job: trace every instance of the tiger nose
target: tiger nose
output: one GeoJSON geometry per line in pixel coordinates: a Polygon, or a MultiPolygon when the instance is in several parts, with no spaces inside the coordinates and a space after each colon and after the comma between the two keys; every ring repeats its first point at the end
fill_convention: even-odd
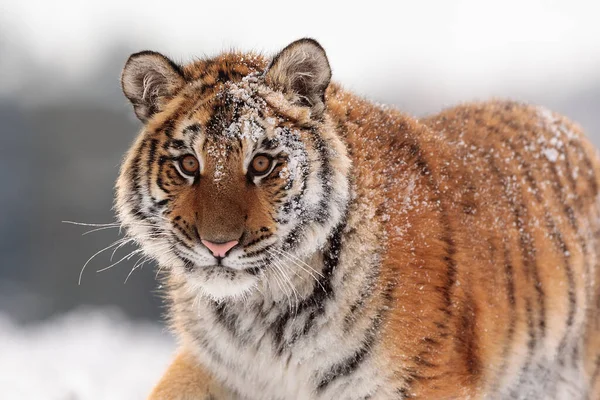
{"type": "Polygon", "coordinates": [[[238,241],[232,241],[221,243],[212,242],[207,240],[202,239],[201,241],[212,253],[216,257],[221,258],[225,256],[227,252],[237,244],[238,244],[238,241]]]}

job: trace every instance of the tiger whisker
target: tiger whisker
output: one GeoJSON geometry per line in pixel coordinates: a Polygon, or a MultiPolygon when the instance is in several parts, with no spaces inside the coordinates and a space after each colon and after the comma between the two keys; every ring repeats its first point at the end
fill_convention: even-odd
{"type": "Polygon", "coordinates": [[[158,277],[165,265],[163,264],[165,263],[161,263],[157,269],[157,271],[155,275],[155,279],[158,279],[158,277]]]}
{"type": "Polygon", "coordinates": [[[139,243],[137,239],[152,239],[152,235],[150,234],[139,234],[141,235],[136,235],[136,237],[135,238],[131,237],[125,237],[122,239],[126,239],[119,246],[114,249],[111,255],[110,260],[111,262],[117,250],[122,247],[129,243],[139,243]]]}
{"type": "Polygon", "coordinates": [[[136,262],[128,274],[124,282],[124,284],[126,284],[129,278],[137,268],[141,269],[145,263],[153,259],[151,258],[153,257],[145,256],[137,260],[136,262]]]}
{"type": "Polygon", "coordinates": [[[106,267],[103,268],[96,271],[98,273],[105,271],[117,265],[126,259],[129,260],[133,256],[140,253],[142,251],[140,248],[129,253],[123,257],[119,260],[106,267]]]}
{"type": "MultiPolygon", "coordinates": [[[[96,228],[85,232],[81,235],[83,236],[99,231],[110,229],[119,228],[119,231],[124,228],[124,226],[120,224],[116,224],[118,225],[107,226],[96,228]]],[[[149,224],[135,223],[131,223],[127,225],[129,226],[136,227],[141,227],[154,228],[155,226],[149,224]]]]}
{"type": "Polygon", "coordinates": [[[126,284],[129,278],[137,268],[141,269],[146,262],[153,260],[153,258],[149,256],[143,256],[135,262],[132,268],[128,274],[124,282],[124,284],[126,284]]]}
{"type": "MultiPolygon", "coordinates": [[[[302,266],[295,263],[298,266],[310,275],[325,292],[326,290],[318,279],[307,270],[302,267],[302,266]]],[[[278,255],[267,250],[271,256],[278,260],[279,262],[283,261],[278,255]]],[[[294,273],[294,274],[300,278],[300,279],[305,280],[306,277],[299,274],[294,269],[290,268],[294,273]]],[[[284,265],[289,268],[289,266],[285,263],[281,263],[284,265]]],[[[291,260],[289,260],[293,262],[295,261],[291,260]]]]}
{"type": "Polygon", "coordinates": [[[114,256],[118,249],[124,246],[129,243],[133,242],[133,239],[129,238],[131,239],[125,240],[118,246],[117,247],[116,246],[111,255],[110,260],[112,262],[114,256]]]}
{"type": "Polygon", "coordinates": [[[288,269],[291,269],[294,274],[301,279],[302,279],[306,278],[302,276],[294,269],[289,268],[288,264],[276,253],[273,252],[267,249],[266,251],[274,258],[270,261],[275,261],[279,263],[279,265],[288,269]]]}
{"type": "Polygon", "coordinates": [[[101,253],[119,244],[124,238],[118,240],[114,242],[110,245],[98,251],[91,256],[86,262],[83,266],[80,272],[78,281],[78,285],[81,285],[82,276],[85,269],[91,260],[101,253]]]}
{"type": "MultiPolygon", "coordinates": [[[[280,259],[276,259],[278,260],[273,260],[274,265],[277,266],[278,270],[280,271],[285,284],[290,288],[292,293],[294,295],[296,302],[295,300],[296,310],[299,303],[299,300],[297,291],[292,283],[290,278],[285,272],[284,266],[280,259]]],[[[288,296],[289,305],[290,309],[292,309],[292,305],[291,296],[288,296]]]]}
{"type": "MultiPolygon", "coordinates": [[[[124,282],[124,284],[126,284],[129,278],[132,274],[138,267],[134,265],[134,266],[130,271],[127,276],[124,282]]],[[[144,264],[142,262],[142,264],[140,266],[144,264]]]]}
{"type": "MultiPolygon", "coordinates": [[[[176,255],[172,255],[172,256],[163,262],[160,263],[156,273],[155,275],[155,279],[157,279],[160,273],[165,266],[169,263],[174,260],[179,260],[180,258],[176,255]]],[[[167,251],[173,251],[174,247],[173,245],[168,245],[168,247],[167,251]]]]}
{"type": "Polygon", "coordinates": [[[285,294],[286,294],[286,297],[288,297],[288,301],[289,301],[289,297],[287,292],[288,291],[283,288],[281,279],[279,275],[278,269],[276,268],[275,264],[271,264],[274,279],[279,287],[280,291],[285,294]]]}
{"type": "Polygon", "coordinates": [[[106,226],[93,229],[82,233],[82,236],[84,236],[95,232],[104,230],[117,228],[121,228],[121,226],[119,225],[115,225],[111,226],[106,226]]]}
{"type": "Polygon", "coordinates": [[[320,272],[316,270],[311,266],[305,262],[300,258],[288,252],[281,249],[272,249],[275,251],[287,257],[295,260],[303,265],[316,274],[322,278],[326,277],[320,272]]]}
{"type": "MultiPolygon", "coordinates": [[[[319,279],[312,274],[311,270],[319,274],[319,276],[324,277],[323,275],[319,273],[311,267],[307,265],[309,264],[303,263],[306,265],[311,269],[309,270],[308,270],[294,260],[288,257],[287,257],[289,261],[290,261],[310,275],[319,285],[324,291],[326,291],[319,279]]],[[[287,254],[283,252],[281,252],[277,253],[285,257],[287,254]]],[[[270,254],[275,255],[273,254],[269,252],[270,254]]]]}
{"type": "Polygon", "coordinates": [[[117,222],[111,223],[87,223],[72,221],[68,220],[67,220],[60,221],[63,223],[81,226],[98,227],[116,226],[120,226],[120,223],[115,223],[117,222]]]}
{"type": "MultiPolygon", "coordinates": [[[[281,257],[276,257],[278,262],[284,267],[291,271],[299,278],[304,281],[305,280],[305,276],[300,275],[295,269],[290,267],[288,263],[281,259],[281,257]]],[[[295,309],[295,311],[294,315],[295,315],[298,309],[299,303],[299,296],[298,291],[296,287],[292,282],[290,277],[288,277],[288,280],[294,292],[296,300],[295,309]]]]}

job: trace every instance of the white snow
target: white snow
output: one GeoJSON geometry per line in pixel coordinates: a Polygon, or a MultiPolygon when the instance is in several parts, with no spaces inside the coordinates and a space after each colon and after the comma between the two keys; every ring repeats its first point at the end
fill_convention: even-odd
{"type": "Polygon", "coordinates": [[[0,313],[0,386],[2,390],[1,398],[15,400],[22,399],[67,400],[95,400],[144,399],[166,368],[175,349],[175,344],[169,333],[158,325],[131,321],[116,312],[104,310],[78,310],[35,325],[19,325],[0,313]]]}
{"type": "Polygon", "coordinates": [[[547,159],[551,162],[556,162],[558,158],[559,154],[558,151],[554,148],[547,148],[543,150],[542,151],[542,152],[547,159]]]}

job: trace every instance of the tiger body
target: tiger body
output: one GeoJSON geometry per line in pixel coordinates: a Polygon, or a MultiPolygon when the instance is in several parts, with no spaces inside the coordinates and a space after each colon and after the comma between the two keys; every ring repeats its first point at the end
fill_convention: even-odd
{"type": "Polygon", "coordinates": [[[330,82],[322,72],[324,52],[315,42],[304,40],[290,45],[270,63],[256,55],[232,53],[178,68],[153,53],[150,71],[134,59],[124,71],[124,89],[146,126],[125,160],[117,187],[117,210],[124,226],[166,273],[170,322],[180,342],[180,353],[150,397],[155,399],[600,399],[600,296],[598,180],[600,165],[597,154],[574,123],[538,107],[499,101],[459,106],[421,121],[362,99],[330,82]],[[237,244],[226,257],[213,257],[200,243],[207,237],[219,244],[238,237],[237,244]],[[249,174],[256,152],[273,153],[267,176],[249,174]],[[199,161],[198,172],[188,177],[181,173],[180,155],[193,150],[199,161]],[[294,74],[316,80],[316,84],[295,81],[294,74]]]}

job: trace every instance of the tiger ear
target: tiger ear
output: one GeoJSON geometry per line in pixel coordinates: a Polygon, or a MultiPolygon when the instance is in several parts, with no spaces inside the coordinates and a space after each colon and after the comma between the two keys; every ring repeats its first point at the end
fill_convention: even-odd
{"type": "Polygon", "coordinates": [[[295,102],[301,105],[311,107],[313,115],[321,115],[325,108],[325,101],[324,96],[331,79],[331,69],[325,51],[319,43],[312,39],[300,39],[290,44],[273,58],[265,74],[265,83],[274,89],[282,91],[295,102]]]}
{"type": "Polygon", "coordinates": [[[122,90],[131,103],[138,118],[143,122],[147,122],[150,117],[161,110],[166,100],[174,95],[185,82],[181,68],[168,58],[159,53],[148,51],[143,51],[130,56],[124,67],[121,78],[122,90]]]}

